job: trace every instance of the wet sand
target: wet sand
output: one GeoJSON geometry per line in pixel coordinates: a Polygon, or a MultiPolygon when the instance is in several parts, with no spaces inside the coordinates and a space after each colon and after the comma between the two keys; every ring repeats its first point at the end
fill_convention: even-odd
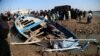
{"type": "MultiPolygon", "coordinates": [[[[82,52],[78,51],[74,51],[60,52],[43,52],[39,51],[41,50],[41,47],[33,44],[29,45],[10,45],[11,53],[12,56],[96,56],[97,47],[93,45],[89,45],[89,48],[85,49],[86,50],[82,52]]],[[[89,38],[87,36],[94,34],[100,35],[100,17],[96,17],[94,16],[92,20],[92,23],[90,24],[86,24],[86,18],[82,19],[82,22],[80,23],[79,24],[78,20],[71,19],[67,21],[68,20],[64,21],[58,21],[59,23],[67,28],[73,32],[79,37],[77,38],[89,38]]],[[[100,49],[99,51],[99,56],[100,56],[100,49]]],[[[98,39],[100,39],[99,37],[98,39]]]]}

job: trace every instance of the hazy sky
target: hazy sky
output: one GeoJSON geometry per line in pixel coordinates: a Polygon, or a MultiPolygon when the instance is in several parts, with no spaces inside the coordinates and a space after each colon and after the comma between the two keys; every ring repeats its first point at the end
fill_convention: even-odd
{"type": "Polygon", "coordinates": [[[55,7],[55,6],[64,5],[71,5],[73,9],[74,8],[77,8],[83,10],[99,10],[100,12],[100,0],[0,0],[0,11],[10,10],[19,9],[30,9],[37,10],[44,9],[42,10],[47,9],[51,9],[55,7]]]}

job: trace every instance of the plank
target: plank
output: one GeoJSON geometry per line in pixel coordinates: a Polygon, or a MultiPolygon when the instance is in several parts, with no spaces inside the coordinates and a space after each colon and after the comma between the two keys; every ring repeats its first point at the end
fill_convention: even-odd
{"type": "Polygon", "coordinates": [[[36,41],[34,41],[28,42],[18,43],[14,42],[10,43],[14,45],[15,44],[30,44],[40,42],[42,41],[40,40],[36,41]]]}
{"type": "Polygon", "coordinates": [[[71,48],[66,48],[54,49],[47,49],[44,51],[62,51],[74,49],[80,49],[82,47],[69,47],[71,48]]]}

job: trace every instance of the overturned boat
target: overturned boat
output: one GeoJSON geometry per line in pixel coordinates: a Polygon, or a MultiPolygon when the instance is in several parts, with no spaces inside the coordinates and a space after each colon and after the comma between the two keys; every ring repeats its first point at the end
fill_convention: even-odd
{"type": "Polygon", "coordinates": [[[14,39],[16,40],[16,38],[20,38],[25,41],[22,43],[12,42],[15,44],[28,44],[40,42],[43,40],[56,39],[61,39],[66,38],[66,36],[64,32],[62,31],[60,31],[62,30],[58,28],[59,26],[60,28],[60,24],[57,28],[57,24],[58,23],[56,23],[52,21],[48,21],[47,19],[43,18],[37,18],[30,15],[23,15],[25,16],[20,16],[16,19],[14,23],[14,27],[12,28],[13,30],[13,35],[15,33],[14,39]]]}
{"type": "Polygon", "coordinates": [[[42,29],[43,29],[46,24],[45,21],[45,19],[40,18],[36,18],[30,15],[23,15],[21,16],[20,16],[17,18],[16,19],[14,22],[14,26],[12,27],[12,31],[14,35],[15,35],[13,39],[20,38],[22,38],[20,39],[25,41],[21,43],[17,42],[19,43],[15,42],[13,43],[15,44],[19,44],[17,43],[21,44],[25,44],[23,43],[28,44],[34,43],[42,41],[36,37],[40,35],[44,33],[39,31],[42,29]]]}
{"type": "Polygon", "coordinates": [[[27,44],[38,43],[42,46],[44,51],[61,51],[75,49],[83,49],[87,47],[89,43],[87,41],[83,44],[85,45],[80,45],[80,41],[76,39],[78,38],[71,32],[67,29],[56,22],[49,20],[44,19],[46,18],[37,18],[30,15],[23,15],[25,16],[20,16],[17,18],[16,19],[14,23],[14,25],[12,29],[13,37],[12,37],[14,41],[14,42],[11,43],[14,44],[27,44]],[[19,40],[20,38],[21,40],[20,42],[19,40]],[[17,39],[18,37],[19,39],[17,39]],[[16,41],[18,40],[18,42],[16,41]]]}

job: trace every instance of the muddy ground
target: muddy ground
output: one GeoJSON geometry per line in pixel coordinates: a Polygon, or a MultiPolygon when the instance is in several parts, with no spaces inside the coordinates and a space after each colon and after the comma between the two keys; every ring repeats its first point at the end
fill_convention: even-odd
{"type": "MultiPolygon", "coordinates": [[[[36,44],[26,45],[14,45],[10,44],[11,55],[14,56],[97,56],[96,53],[97,55],[97,46],[95,46],[91,44],[90,44],[88,48],[83,51],[73,51],[59,52],[42,52],[41,50],[41,46],[37,46],[36,44]]],[[[78,36],[78,38],[88,38],[85,36],[95,34],[100,35],[100,17],[96,17],[94,16],[92,20],[92,23],[88,24],[86,22],[86,18],[82,19],[82,21],[80,22],[77,20],[73,19],[61,21],[56,21],[58,22],[62,25],[70,30],[78,36]],[[81,35],[79,34],[83,34],[83,36],[81,35]]],[[[9,43],[10,40],[10,36],[8,39],[9,44],[10,42],[9,43]]],[[[100,40],[100,38],[96,38],[98,39],[99,42],[100,40]]],[[[100,56],[100,49],[99,51],[99,55],[98,56],[100,56]]]]}

